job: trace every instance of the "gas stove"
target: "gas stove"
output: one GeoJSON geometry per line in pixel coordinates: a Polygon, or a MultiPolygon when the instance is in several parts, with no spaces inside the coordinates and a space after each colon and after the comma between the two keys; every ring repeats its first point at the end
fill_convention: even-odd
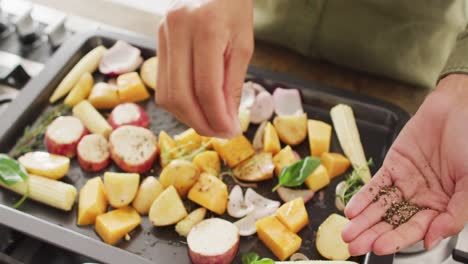
{"type": "MultiPolygon", "coordinates": [[[[72,15],[68,15],[56,10],[43,6],[20,0],[2,0],[0,4],[0,121],[2,113],[21,91],[21,89],[27,82],[41,71],[47,61],[61,45],[65,41],[75,34],[100,28],[110,31],[124,31],[91,20],[72,15]]],[[[51,245],[4,227],[0,225],[0,264],[5,263],[11,264],[24,263],[77,263],[94,262],[89,259],[51,245]]],[[[394,263],[399,264],[419,263],[430,264],[445,264],[468,263],[468,232],[468,225],[459,236],[446,239],[431,251],[425,251],[420,243],[403,250],[395,256],[394,263]]],[[[131,1],[119,0],[114,0],[128,5],[131,1]]],[[[143,0],[131,2],[136,5],[143,0]]]]}

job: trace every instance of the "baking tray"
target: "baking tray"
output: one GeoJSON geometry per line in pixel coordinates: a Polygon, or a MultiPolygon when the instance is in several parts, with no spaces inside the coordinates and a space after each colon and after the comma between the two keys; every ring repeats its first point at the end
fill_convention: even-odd
{"type": "MultiPolygon", "coordinates": [[[[152,227],[147,218],[143,217],[142,225],[132,232],[130,241],[122,241],[116,246],[110,246],[102,242],[94,231],[93,226],[79,228],[76,224],[77,204],[71,212],[64,212],[27,199],[18,211],[10,206],[20,197],[9,191],[0,189],[0,223],[29,235],[105,263],[189,263],[187,249],[183,239],[177,236],[173,226],[161,228],[152,227]]],[[[263,85],[270,91],[277,87],[290,87],[299,88],[302,94],[304,109],[308,114],[309,118],[318,119],[331,123],[329,112],[330,108],[339,103],[345,103],[351,106],[354,110],[366,155],[374,159],[373,173],[381,166],[383,159],[391,144],[410,116],[400,108],[385,102],[319,84],[296,79],[282,74],[250,67],[247,78],[263,85]]],[[[140,48],[144,59],[155,55],[156,41],[128,33],[122,33],[103,31],[95,31],[73,37],[61,47],[47,63],[41,73],[27,84],[20,95],[0,117],[0,152],[8,152],[21,135],[25,127],[34,123],[39,116],[49,108],[48,98],[61,80],[83,55],[101,43],[109,48],[119,39],[124,40],[140,48]]],[[[300,251],[313,259],[321,259],[315,247],[315,236],[317,228],[331,213],[338,212],[334,205],[334,189],[343,176],[332,179],[331,184],[315,195],[312,201],[306,205],[311,223],[298,234],[304,239],[300,251]]],[[[151,129],[156,133],[163,129],[172,135],[187,129],[184,125],[178,122],[169,114],[155,105],[151,99],[141,104],[149,113],[151,121],[151,129]]],[[[241,253],[256,252],[263,257],[274,257],[271,253],[255,235],[247,238],[242,238],[240,248],[234,263],[240,263],[241,253]]],[[[74,159],[68,174],[63,180],[76,186],[78,191],[87,179],[103,173],[84,173],[74,159]]],[[[361,263],[393,263],[393,256],[377,256],[369,254],[352,259],[361,263]]],[[[273,180],[261,184],[259,192],[267,197],[279,199],[271,190],[274,184],[273,180]]],[[[295,148],[302,156],[308,155],[308,141],[295,148]]],[[[334,133],[330,151],[341,152],[340,145],[334,133]]],[[[251,125],[247,133],[248,137],[252,138],[257,126],[251,125]]],[[[158,175],[159,170],[157,164],[150,174],[158,175]]],[[[94,77],[98,80],[105,80],[104,76],[96,73],[94,77]]],[[[114,164],[107,170],[117,170],[114,164]]],[[[232,188],[232,182],[228,182],[229,187],[232,188]]]]}

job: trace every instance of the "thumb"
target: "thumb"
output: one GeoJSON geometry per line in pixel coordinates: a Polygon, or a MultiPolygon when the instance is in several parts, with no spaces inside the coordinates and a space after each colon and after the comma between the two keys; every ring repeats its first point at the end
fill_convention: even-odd
{"type": "Polygon", "coordinates": [[[463,229],[465,224],[468,220],[468,207],[466,203],[468,199],[468,177],[465,177],[464,179],[456,184],[455,192],[448,204],[447,210],[436,217],[432,222],[425,236],[424,244],[426,249],[431,249],[439,243],[443,239],[458,234],[463,229]]]}

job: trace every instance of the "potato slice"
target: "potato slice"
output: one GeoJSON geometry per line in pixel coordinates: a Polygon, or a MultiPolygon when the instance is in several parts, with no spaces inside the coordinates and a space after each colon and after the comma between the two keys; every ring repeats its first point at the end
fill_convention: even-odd
{"type": "Polygon", "coordinates": [[[215,151],[204,151],[195,156],[194,160],[193,158],[193,163],[199,168],[200,172],[206,172],[210,174],[215,176],[219,175],[221,168],[221,164],[220,159],[218,155],[215,151]]]}
{"type": "Polygon", "coordinates": [[[150,209],[149,214],[149,219],[151,223],[155,226],[166,226],[175,224],[187,216],[187,212],[185,207],[176,189],[171,185],[161,193],[158,197],[153,203],[150,209]]]}
{"type": "Polygon", "coordinates": [[[96,177],[87,181],[80,191],[79,195],[78,210],[78,214],[77,225],[87,225],[94,224],[97,216],[105,213],[107,208],[107,199],[104,186],[102,181],[100,177],[96,177]]]}
{"type": "Polygon", "coordinates": [[[159,179],[162,185],[166,188],[172,185],[177,191],[180,196],[184,197],[195,183],[196,183],[200,175],[199,169],[191,162],[184,160],[174,160],[162,170],[159,179]]]}
{"type": "Polygon", "coordinates": [[[200,205],[217,214],[222,215],[226,211],[228,199],[228,192],[226,184],[221,180],[217,177],[206,173],[202,173],[196,184],[191,188],[188,194],[188,199],[200,205]]]}
{"type": "Polygon", "coordinates": [[[63,178],[69,170],[70,164],[70,159],[67,157],[48,153],[46,152],[36,151],[27,153],[18,158],[19,163],[24,166],[28,173],[30,173],[49,178],[56,180],[63,178]]]}
{"type": "Polygon", "coordinates": [[[181,221],[176,224],[175,228],[176,232],[181,236],[187,237],[189,233],[193,227],[204,219],[207,211],[206,208],[201,207],[193,211],[186,217],[181,221]]]}
{"type": "Polygon", "coordinates": [[[274,166],[272,158],[272,154],[268,152],[262,152],[255,155],[249,159],[244,161],[237,166],[233,171],[233,175],[237,178],[244,181],[252,182],[256,182],[263,181],[269,179],[273,177],[274,166]]]}
{"type": "Polygon", "coordinates": [[[130,204],[133,200],[137,192],[139,183],[140,175],[136,173],[124,173],[106,172],[104,175],[104,184],[108,199],[111,206],[118,208],[126,206],[130,204]]]}
{"type": "Polygon", "coordinates": [[[150,208],[155,199],[163,192],[164,188],[160,182],[156,178],[152,176],[148,176],[143,180],[141,184],[134,200],[132,204],[139,214],[144,215],[148,214],[150,208]]]}
{"type": "Polygon", "coordinates": [[[324,257],[331,260],[345,260],[349,258],[350,254],[348,250],[348,245],[342,240],[341,232],[344,227],[349,221],[348,219],[340,215],[336,214],[331,214],[319,227],[317,232],[316,241],[316,247],[319,253],[324,257]]]}
{"type": "Polygon", "coordinates": [[[281,147],[277,132],[276,131],[273,125],[269,122],[267,122],[264,133],[263,138],[263,151],[266,152],[270,152],[274,155],[275,154],[281,150],[281,147]]]}
{"type": "Polygon", "coordinates": [[[312,156],[321,157],[322,153],[329,152],[330,145],[331,139],[332,130],[332,126],[322,121],[316,120],[308,120],[308,132],[310,152],[312,156]]]}
{"type": "Polygon", "coordinates": [[[114,210],[104,214],[100,215],[96,218],[96,222],[95,229],[97,234],[108,244],[114,245],[122,238],[127,234],[141,224],[141,218],[138,214],[134,208],[128,206],[118,209],[114,210]]]}
{"type": "Polygon", "coordinates": [[[304,113],[299,115],[277,116],[274,118],[273,123],[280,140],[284,143],[290,145],[295,146],[303,142],[307,135],[307,114],[304,113]]]}

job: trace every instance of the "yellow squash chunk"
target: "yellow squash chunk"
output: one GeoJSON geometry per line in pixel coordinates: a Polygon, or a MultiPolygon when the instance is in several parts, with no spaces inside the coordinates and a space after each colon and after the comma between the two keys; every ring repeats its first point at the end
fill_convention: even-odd
{"type": "Polygon", "coordinates": [[[275,117],[273,123],[276,130],[281,141],[286,144],[290,145],[295,146],[303,142],[307,135],[307,114],[305,113],[300,115],[278,116],[275,117]]]}
{"type": "Polygon", "coordinates": [[[308,188],[314,191],[318,191],[326,186],[330,183],[330,178],[327,170],[324,165],[320,164],[319,167],[312,172],[310,176],[307,177],[304,183],[305,183],[308,188]]]}
{"type": "Polygon", "coordinates": [[[114,85],[102,82],[99,82],[94,85],[88,98],[89,102],[97,109],[111,109],[117,106],[120,102],[119,96],[117,92],[117,87],[114,85]]]}
{"type": "Polygon", "coordinates": [[[188,194],[188,199],[196,203],[217,214],[222,215],[225,211],[227,206],[228,198],[228,192],[226,184],[221,180],[217,177],[206,173],[202,173],[196,184],[191,188],[188,194]]]}
{"type": "Polygon", "coordinates": [[[205,172],[216,176],[220,173],[221,167],[221,163],[218,154],[214,151],[204,151],[195,156],[194,160],[193,158],[193,163],[197,166],[200,171],[201,172],[205,172]]]}
{"type": "Polygon", "coordinates": [[[142,182],[134,199],[132,204],[139,214],[144,215],[148,214],[150,208],[155,199],[163,192],[164,188],[160,182],[156,178],[152,176],[147,176],[142,182]]]}
{"type": "Polygon", "coordinates": [[[349,221],[348,219],[340,215],[336,214],[331,214],[319,227],[317,232],[316,241],[316,247],[318,252],[324,257],[330,260],[345,260],[350,258],[350,253],[348,249],[348,245],[343,240],[341,234],[343,228],[349,221]]]}
{"type": "Polygon", "coordinates": [[[297,198],[284,204],[278,209],[276,213],[276,217],[291,231],[295,233],[299,232],[303,228],[309,223],[308,214],[305,207],[304,201],[301,196],[297,198]]]}
{"type": "Polygon", "coordinates": [[[112,207],[117,208],[123,207],[129,205],[134,199],[138,190],[140,175],[136,173],[123,173],[109,172],[105,172],[104,177],[104,184],[107,196],[109,202],[112,207]]]}
{"type": "Polygon", "coordinates": [[[202,136],[202,145],[206,146],[206,149],[209,150],[213,149],[212,142],[213,142],[213,138],[212,137],[208,137],[202,136]]]}
{"type": "Polygon", "coordinates": [[[30,173],[56,180],[60,179],[68,173],[70,165],[70,159],[67,157],[48,153],[46,152],[36,151],[34,152],[29,152],[18,158],[19,163],[24,166],[28,173],[30,173]]]}
{"type": "Polygon", "coordinates": [[[164,131],[160,131],[158,139],[158,149],[160,152],[160,164],[163,168],[170,163],[170,161],[174,158],[175,154],[175,150],[176,144],[174,140],[165,132],[164,131]]]}
{"type": "Polygon", "coordinates": [[[263,151],[272,153],[274,155],[281,150],[281,147],[279,139],[276,131],[273,125],[269,122],[265,125],[265,129],[263,139],[263,151]]]}
{"type": "Polygon", "coordinates": [[[228,165],[228,166],[232,168],[236,166],[241,162],[247,159],[255,154],[255,150],[249,140],[245,136],[241,135],[229,140],[225,139],[221,139],[217,138],[213,140],[213,148],[218,154],[228,165]]]}
{"type": "Polygon", "coordinates": [[[332,130],[332,126],[322,121],[316,120],[308,120],[308,130],[309,144],[311,156],[319,157],[325,152],[329,152],[330,143],[331,141],[332,130]]]}
{"type": "Polygon", "coordinates": [[[181,236],[187,237],[189,233],[193,227],[204,219],[206,214],[206,208],[201,207],[193,211],[176,225],[175,228],[176,232],[181,236]]]}
{"type": "Polygon", "coordinates": [[[179,134],[174,136],[174,140],[175,140],[177,146],[181,152],[185,152],[186,153],[181,153],[182,155],[186,155],[191,153],[193,151],[200,147],[202,142],[202,138],[194,129],[190,128],[179,134]]]}
{"type": "Polygon", "coordinates": [[[200,171],[192,162],[185,160],[174,160],[163,169],[160,175],[159,180],[162,185],[166,188],[172,185],[177,191],[180,196],[184,197],[192,187],[197,181],[200,175],[200,171]]]}
{"type": "Polygon", "coordinates": [[[83,100],[75,106],[74,106],[72,111],[74,116],[80,119],[83,123],[87,129],[96,134],[100,134],[108,138],[112,131],[112,127],[110,125],[107,121],[87,100],[83,100]]]}
{"type": "Polygon", "coordinates": [[[323,153],[321,157],[322,163],[324,165],[328,172],[330,179],[342,174],[349,168],[350,164],[349,160],[343,155],[339,153],[323,153]]]}
{"type": "Polygon", "coordinates": [[[290,146],[288,145],[279,152],[273,157],[273,162],[275,166],[275,171],[276,175],[279,175],[281,171],[284,167],[287,167],[297,162],[296,158],[290,146]]]}
{"type": "Polygon", "coordinates": [[[117,84],[119,97],[121,102],[137,102],[142,101],[148,99],[150,95],[143,83],[138,73],[136,72],[132,72],[119,75],[117,79],[117,84]]]}
{"type": "Polygon", "coordinates": [[[78,214],[77,225],[87,225],[94,224],[97,216],[105,213],[107,208],[107,200],[104,186],[102,181],[100,177],[96,177],[87,181],[80,191],[79,195],[78,210],[78,214]]]}
{"type": "Polygon", "coordinates": [[[241,125],[242,131],[242,132],[246,132],[248,129],[250,122],[250,115],[251,113],[249,109],[240,108],[238,112],[238,118],[241,125]]]}
{"type": "Polygon", "coordinates": [[[278,220],[278,218],[274,216],[270,216],[257,221],[256,224],[257,233],[259,238],[273,253],[279,260],[285,260],[298,250],[301,246],[302,240],[298,235],[292,232],[278,220]]]}
{"type": "Polygon", "coordinates": [[[151,223],[155,226],[166,226],[175,224],[187,216],[187,212],[185,207],[180,197],[175,188],[171,185],[163,191],[153,203],[150,209],[149,214],[149,219],[151,223]]]}
{"type": "Polygon", "coordinates": [[[87,72],[82,75],[78,81],[78,82],[73,88],[63,102],[67,105],[72,107],[81,101],[85,99],[90,95],[94,82],[93,76],[88,72],[87,72]]]}
{"type": "Polygon", "coordinates": [[[139,226],[141,222],[141,218],[134,208],[130,207],[123,207],[98,216],[96,219],[95,229],[97,233],[102,239],[105,242],[112,245],[116,244],[119,240],[138,226],[139,226]]]}

